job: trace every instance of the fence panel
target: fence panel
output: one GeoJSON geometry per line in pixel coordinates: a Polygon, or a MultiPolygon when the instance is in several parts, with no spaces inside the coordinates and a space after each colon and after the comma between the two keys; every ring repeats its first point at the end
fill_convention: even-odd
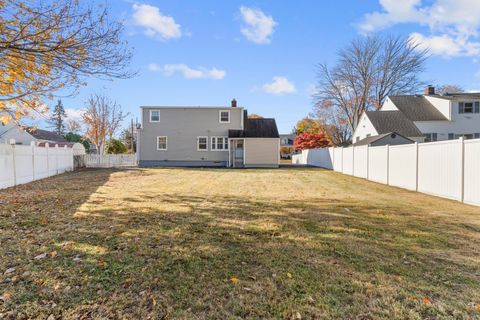
{"type": "Polygon", "coordinates": [[[457,200],[462,200],[462,161],[463,153],[462,140],[456,140],[452,141],[445,141],[419,144],[418,165],[418,191],[457,200]]]}
{"type": "Polygon", "coordinates": [[[342,171],[343,161],[343,148],[334,148],[333,151],[334,159],[334,163],[333,167],[334,171],[340,172],[342,171]]]}
{"type": "Polygon", "coordinates": [[[332,161],[330,156],[330,152],[328,148],[323,148],[319,149],[312,149],[308,150],[308,153],[306,153],[307,157],[306,158],[305,164],[316,166],[329,169],[332,169],[333,167],[332,161]]]}
{"type": "Polygon", "coordinates": [[[135,155],[129,154],[105,155],[100,155],[92,154],[90,155],[86,155],[85,160],[87,167],[96,168],[122,167],[127,166],[136,166],[137,164],[135,155]]]}
{"type": "Polygon", "coordinates": [[[376,147],[369,147],[369,157],[368,170],[369,180],[385,184],[389,183],[388,182],[388,146],[380,146],[376,147]]]}
{"type": "Polygon", "coordinates": [[[57,165],[58,148],[53,147],[49,147],[47,151],[48,163],[48,176],[52,176],[57,174],[57,170],[58,164],[57,165]]]}
{"type": "Polygon", "coordinates": [[[18,145],[0,144],[0,189],[26,183],[48,177],[60,173],[73,170],[73,150],[70,148],[60,148],[40,147],[33,145],[28,146],[22,145],[18,145]]]}
{"type": "Polygon", "coordinates": [[[368,168],[368,147],[366,144],[365,146],[361,146],[357,147],[354,148],[354,176],[362,178],[367,178],[368,168]]]}
{"type": "Polygon", "coordinates": [[[464,150],[465,159],[464,170],[464,201],[471,204],[480,205],[480,140],[469,140],[465,141],[464,150]]]}
{"type": "Polygon", "coordinates": [[[16,184],[24,184],[30,182],[34,180],[33,153],[33,146],[16,145],[14,149],[15,157],[15,172],[16,184]]]}
{"type": "Polygon", "coordinates": [[[48,152],[47,148],[36,147],[34,148],[35,158],[34,165],[35,175],[35,179],[41,179],[45,178],[49,176],[47,151],[48,152]]]}
{"type": "Polygon", "coordinates": [[[348,148],[344,148],[343,151],[343,165],[342,169],[344,174],[353,175],[354,169],[354,150],[353,146],[348,148]]]}
{"type": "Polygon", "coordinates": [[[389,185],[396,186],[416,191],[417,185],[417,144],[410,144],[406,145],[390,146],[389,151],[389,185]]]}
{"type": "Polygon", "coordinates": [[[13,149],[10,145],[4,144],[0,144],[0,189],[10,187],[15,185],[14,169],[13,149]]]}

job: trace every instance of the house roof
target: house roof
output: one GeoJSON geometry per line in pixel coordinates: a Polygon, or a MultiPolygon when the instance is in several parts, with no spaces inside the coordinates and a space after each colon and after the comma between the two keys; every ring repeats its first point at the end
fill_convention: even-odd
{"type": "Polygon", "coordinates": [[[425,96],[409,95],[400,95],[396,96],[389,96],[389,98],[395,105],[409,120],[414,121],[447,121],[448,119],[439,111],[437,110],[425,96]]]}
{"type": "Polygon", "coordinates": [[[402,135],[395,132],[388,132],[390,133],[379,134],[379,135],[367,137],[353,144],[353,146],[356,146],[369,145],[378,141],[393,134],[397,134],[397,135],[409,140],[413,143],[414,141],[402,135]]]}
{"type": "Polygon", "coordinates": [[[414,123],[405,116],[402,111],[371,111],[366,113],[372,124],[375,128],[379,135],[380,134],[390,133],[394,132],[406,137],[422,137],[423,135],[420,130],[416,127],[414,123]]]}
{"type": "Polygon", "coordinates": [[[27,132],[35,138],[39,140],[42,140],[54,142],[67,142],[67,140],[62,136],[54,132],[49,131],[30,127],[26,129],[27,132]]]}
{"type": "Polygon", "coordinates": [[[474,92],[472,93],[447,93],[443,95],[433,95],[433,97],[450,100],[467,99],[476,99],[480,100],[480,93],[478,92],[474,92]]]}
{"type": "Polygon", "coordinates": [[[247,112],[244,111],[244,130],[229,130],[229,138],[279,138],[279,135],[275,119],[271,118],[248,118],[247,112]]]}

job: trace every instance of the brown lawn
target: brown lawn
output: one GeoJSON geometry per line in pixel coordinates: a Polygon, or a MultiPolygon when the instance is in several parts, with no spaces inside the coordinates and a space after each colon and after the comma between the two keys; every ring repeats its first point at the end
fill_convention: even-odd
{"type": "Polygon", "coordinates": [[[480,208],[382,185],[320,169],[239,170],[214,169],[134,169],[130,170],[90,170],[67,174],[0,191],[0,319],[160,319],[240,319],[244,318],[343,319],[467,319],[480,317],[480,208]]]}

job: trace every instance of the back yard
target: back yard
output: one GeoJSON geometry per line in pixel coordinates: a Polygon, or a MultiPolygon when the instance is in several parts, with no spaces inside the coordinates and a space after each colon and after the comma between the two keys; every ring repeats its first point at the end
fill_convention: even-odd
{"type": "Polygon", "coordinates": [[[67,174],[0,191],[0,318],[81,319],[125,318],[130,319],[190,319],[289,318],[297,319],[326,318],[391,319],[480,318],[480,208],[385,186],[319,169],[244,170],[200,169],[133,169],[129,170],[92,170],[67,174]]]}

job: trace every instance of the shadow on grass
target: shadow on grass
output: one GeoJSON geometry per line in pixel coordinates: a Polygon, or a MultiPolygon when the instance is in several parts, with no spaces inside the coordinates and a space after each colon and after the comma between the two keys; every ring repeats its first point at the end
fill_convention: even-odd
{"type": "MultiPolygon", "coordinates": [[[[7,298],[0,302],[0,312],[10,317],[31,317],[98,318],[289,318],[299,313],[306,318],[454,317],[458,315],[475,315],[469,299],[479,298],[478,239],[475,234],[479,229],[467,230],[460,224],[445,217],[429,223],[427,213],[422,211],[411,212],[392,205],[379,208],[379,204],[321,197],[293,200],[270,199],[213,194],[197,195],[137,189],[132,182],[153,173],[142,170],[92,170],[52,178],[0,192],[1,266],[0,273],[12,267],[16,270],[1,276],[0,293],[7,292],[7,298]],[[46,257],[34,259],[45,252],[46,257]],[[472,248],[463,246],[471,242],[472,248]]],[[[184,169],[208,171],[216,169],[184,169]]]]}

